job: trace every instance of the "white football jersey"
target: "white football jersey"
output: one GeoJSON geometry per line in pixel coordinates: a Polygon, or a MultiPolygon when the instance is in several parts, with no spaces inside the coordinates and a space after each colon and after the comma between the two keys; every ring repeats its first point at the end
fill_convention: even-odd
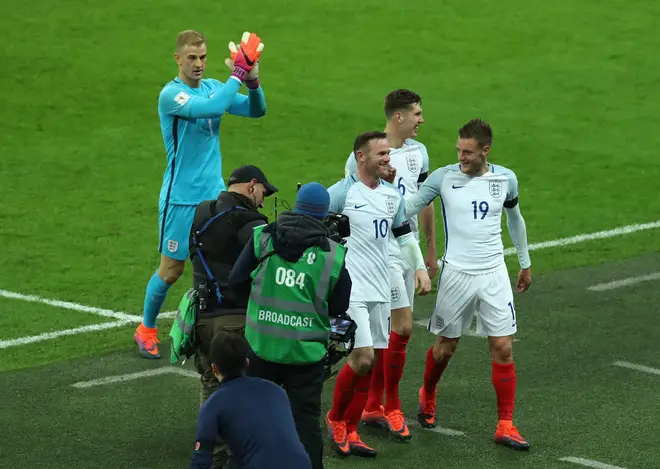
{"type": "Polygon", "coordinates": [[[489,171],[482,176],[472,177],[461,172],[459,164],[453,164],[433,171],[415,196],[406,199],[406,215],[417,213],[438,196],[440,197],[445,231],[445,252],[442,260],[456,269],[466,273],[481,273],[498,268],[504,261],[501,223],[503,207],[513,208],[518,202],[518,183],[514,172],[502,166],[489,164],[489,171]]]}
{"type": "MultiPolygon", "coordinates": [[[[424,181],[429,171],[429,158],[426,147],[422,143],[412,139],[406,139],[402,148],[390,148],[390,163],[396,170],[396,176],[394,181],[394,185],[400,192],[404,198],[410,197],[418,192],[419,185],[424,181]]],[[[348,157],[345,166],[345,176],[348,177],[356,172],[357,168],[357,163],[353,151],[348,157]]],[[[417,241],[420,239],[419,230],[418,217],[416,213],[407,220],[417,241]]],[[[390,248],[389,255],[396,259],[400,259],[400,249],[396,241],[393,236],[390,242],[390,248]]]]}
{"type": "MultiPolygon", "coordinates": [[[[417,193],[419,186],[425,179],[429,171],[429,158],[427,150],[424,144],[413,139],[406,139],[401,148],[390,148],[391,165],[397,170],[394,185],[401,193],[404,198],[411,196],[417,193]]],[[[357,168],[357,162],[353,152],[348,157],[345,166],[345,177],[348,177],[356,172],[357,168]]],[[[419,235],[418,218],[416,214],[408,219],[415,237],[419,242],[419,235]]]]}
{"type": "Polygon", "coordinates": [[[357,179],[357,175],[351,175],[328,188],[330,195],[330,211],[344,214],[349,217],[351,233],[347,240],[346,266],[352,280],[351,301],[389,302],[391,297],[388,267],[389,241],[392,236],[398,236],[411,232],[404,213],[404,202],[400,193],[392,184],[382,181],[377,188],[371,189],[357,179]]]}

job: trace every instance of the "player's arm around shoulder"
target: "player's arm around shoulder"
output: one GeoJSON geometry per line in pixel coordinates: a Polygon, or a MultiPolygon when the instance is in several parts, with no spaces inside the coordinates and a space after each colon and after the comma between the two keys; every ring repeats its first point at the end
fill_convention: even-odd
{"type": "Polygon", "coordinates": [[[517,176],[511,169],[501,167],[501,172],[505,173],[508,179],[508,185],[506,199],[504,203],[504,208],[507,218],[507,227],[518,256],[519,263],[521,268],[516,285],[516,290],[521,293],[527,291],[531,283],[531,260],[529,254],[527,235],[526,224],[521,212],[519,203],[518,182],[517,176]]]}
{"type": "Polygon", "coordinates": [[[451,165],[450,165],[434,170],[421,185],[417,193],[405,199],[405,213],[408,218],[418,213],[435,200],[441,193],[442,185],[451,165]]]}

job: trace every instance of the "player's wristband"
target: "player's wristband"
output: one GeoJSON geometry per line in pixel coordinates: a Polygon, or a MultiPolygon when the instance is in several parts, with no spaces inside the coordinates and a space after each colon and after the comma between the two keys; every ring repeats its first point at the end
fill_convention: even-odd
{"type": "Polygon", "coordinates": [[[249,72],[242,68],[237,66],[235,66],[231,75],[232,76],[238,79],[242,82],[244,82],[246,77],[249,72]]]}
{"type": "Polygon", "coordinates": [[[259,88],[260,84],[259,78],[257,78],[253,80],[249,80],[245,81],[246,87],[251,90],[255,90],[259,88]]]}

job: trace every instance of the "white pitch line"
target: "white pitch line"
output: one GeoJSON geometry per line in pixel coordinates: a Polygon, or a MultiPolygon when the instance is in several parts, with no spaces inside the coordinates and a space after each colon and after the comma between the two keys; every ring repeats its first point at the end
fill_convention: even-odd
{"type": "Polygon", "coordinates": [[[200,378],[200,374],[194,371],[182,368],[178,368],[172,367],[172,373],[178,374],[185,377],[194,378],[200,378]]]}
{"type": "MultiPolygon", "coordinates": [[[[598,239],[608,238],[650,229],[660,228],[660,220],[648,223],[628,225],[609,230],[580,235],[548,241],[530,244],[528,248],[531,251],[540,249],[544,249],[552,247],[565,246],[598,239]]],[[[505,255],[511,255],[516,254],[515,248],[509,248],[503,251],[505,255]]]]}
{"type": "MultiPolygon", "coordinates": [[[[131,323],[139,323],[143,316],[88,306],[77,303],[45,298],[34,295],[29,295],[0,289],[0,297],[15,299],[32,302],[36,302],[72,310],[86,312],[117,319],[131,323]]],[[[608,238],[621,235],[660,227],[660,221],[622,226],[614,229],[532,244],[529,247],[529,251],[567,245],[598,239],[608,238]]],[[[44,334],[7,341],[0,341],[0,348],[5,348],[14,345],[37,342],[64,335],[69,335],[119,326],[109,326],[116,323],[106,323],[109,325],[96,325],[44,334]]],[[[162,312],[158,317],[171,318],[176,315],[176,311],[162,312]]],[[[513,247],[504,251],[505,256],[517,253],[513,247]]],[[[468,333],[469,336],[475,333],[468,333]]]]}
{"type": "Polygon", "coordinates": [[[133,321],[117,321],[113,322],[109,322],[84,326],[75,328],[44,333],[38,335],[30,336],[7,340],[0,340],[0,349],[8,348],[14,346],[24,345],[53,339],[64,336],[72,335],[76,335],[89,332],[103,330],[120,327],[131,323],[133,321]]]}
{"type": "Polygon", "coordinates": [[[74,383],[71,386],[79,389],[116,383],[129,381],[149,377],[167,374],[176,374],[188,377],[199,377],[199,374],[192,371],[173,367],[171,366],[166,366],[158,368],[132,373],[118,375],[108,376],[102,378],[74,383]]]}
{"type": "Polygon", "coordinates": [[[601,462],[593,460],[581,458],[573,457],[564,457],[558,459],[561,461],[568,462],[580,465],[587,467],[598,469],[625,469],[625,468],[608,464],[601,462]]]}
{"type": "Polygon", "coordinates": [[[629,362],[625,361],[615,361],[613,365],[630,369],[651,374],[660,375],[660,369],[650,367],[629,362]]]}
{"type": "Polygon", "coordinates": [[[127,321],[131,321],[141,319],[141,317],[134,315],[101,308],[82,305],[77,303],[52,299],[44,298],[34,295],[27,295],[0,289],[0,296],[7,298],[15,299],[24,301],[40,303],[56,307],[72,310],[91,313],[98,315],[127,321]]]}
{"type": "Polygon", "coordinates": [[[627,286],[633,285],[639,283],[647,281],[660,280],[660,272],[650,274],[641,276],[631,277],[619,280],[598,284],[588,287],[588,290],[593,291],[605,291],[627,286]]]}
{"type": "Polygon", "coordinates": [[[441,427],[437,426],[432,428],[424,428],[420,426],[418,421],[413,419],[406,419],[406,423],[410,426],[414,426],[426,431],[429,431],[450,436],[464,436],[465,434],[464,432],[448,428],[441,427]]]}

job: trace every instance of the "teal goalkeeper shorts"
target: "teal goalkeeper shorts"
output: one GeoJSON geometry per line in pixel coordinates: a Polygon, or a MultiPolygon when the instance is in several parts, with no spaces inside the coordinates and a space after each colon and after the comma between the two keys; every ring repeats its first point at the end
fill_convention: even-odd
{"type": "Polygon", "coordinates": [[[189,238],[196,207],[193,205],[178,205],[161,203],[159,206],[159,246],[158,251],[163,255],[176,260],[186,260],[189,256],[189,238]]]}

